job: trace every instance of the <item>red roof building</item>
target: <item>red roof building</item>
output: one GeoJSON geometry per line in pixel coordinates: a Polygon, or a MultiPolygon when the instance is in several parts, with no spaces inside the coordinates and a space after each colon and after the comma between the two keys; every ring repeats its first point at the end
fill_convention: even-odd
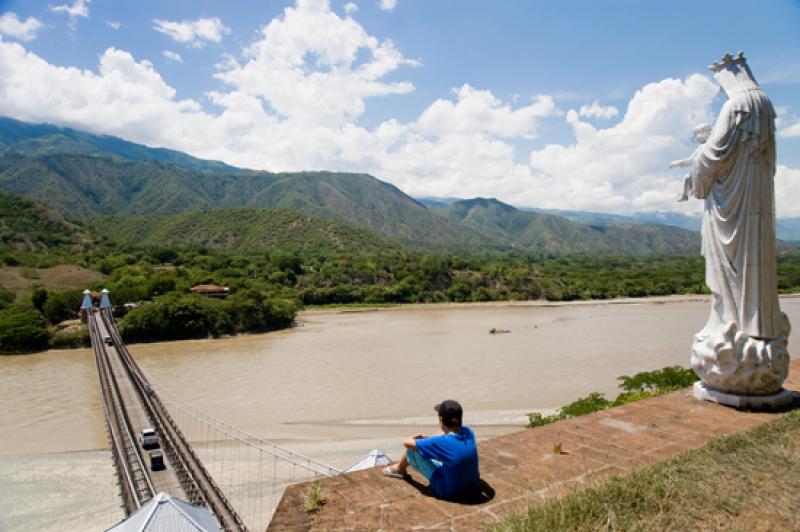
{"type": "Polygon", "coordinates": [[[190,291],[204,296],[209,297],[225,298],[228,294],[229,288],[213,284],[201,284],[190,288],[190,291]]]}

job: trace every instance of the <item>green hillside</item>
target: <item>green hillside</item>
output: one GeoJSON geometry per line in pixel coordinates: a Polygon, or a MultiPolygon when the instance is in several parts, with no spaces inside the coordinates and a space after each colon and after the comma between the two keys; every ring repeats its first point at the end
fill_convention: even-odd
{"type": "Polygon", "coordinates": [[[196,171],[215,171],[237,172],[241,170],[220,162],[198,159],[178,151],[159,148],[152,148],[107,135],[96,135],[68,128],[63,128],[47,124],[31,124],[5,117],[0,117],[0,154],[11,152],[23,154],[30,156],[59,154],[110,155],[126,159],[161,162],[196,171]]]}
{"type": "Polygon", "coordinates": [[[246,207],[291,209],[336,222],[362,226],[406,245],[420,248],[469,249],[497,248],[496,243],[474,232],[439,217],[394,187],[367,175],[324,172],[283,173],[255,172],[224,173],[191,171],[161,162],[125,160],[109,156],[68,154],[30,155],[10,152],[0,158],[0,190],[48,202],[55,208],[72,217],[85,217],[103,214],[122,216],[149,214],[165,215],[214,208],[246,207]]]}
{"type": "Polygon", "coordinates": [[[569,252],[588,253],[681,253],[696,252],[700,246],[699,233],[668,226],[627,223],[615,223],[599,226],[588,225],[572,221],[562,217],[538,212],[522,211],[494,199],[478,198],[435,207],[433,211],[454,222],[501,241],[513,242],[515,246],[542,253],[565,253],[569,252]]]}
{"type": "Polygon", "coordinates": [[[98,231],[112,240],[133,246],[144,247],[170,247],[177,248],[204,247],[211,250],[230,251],[274,251],[329,254],[334,253],[352,254],[397,251],[401,249],[399,245],[367,230],[330,222],[292,211],[279,209],[230,208],[177,214],[169,216],[101,217],[92,220],[98,231]]]}
{"type": "Polygon", "coordinates": [[[41,203],[0,193],[0,253],[13,252],[26,252],[47,253],[58,250],[70,252],[87,250],[93,247],[96,237],[89,230],[78,223],[68,220],[58,212],[41,203]]]}
{"type": "Polygon", "coordinates": [[[468,200],[429,209],[395,187],[366,174],[319,172],[276,173],[236,169],[220,163],[204,161],[170,150],[154,149],[118,139],[44,125],[34,125],[0,118],[0,191],[44,201],[72,220],[104,215],[121,216],[166,215],[222,208],[288,209],[326,220],[363,228],[414,249],[474,253],[512,250],[539,253],[671,253],[696,252],[699,235],[672,227],[613,223],[594,227],[549,214],[518,210],[494,200],[468,200]]]}

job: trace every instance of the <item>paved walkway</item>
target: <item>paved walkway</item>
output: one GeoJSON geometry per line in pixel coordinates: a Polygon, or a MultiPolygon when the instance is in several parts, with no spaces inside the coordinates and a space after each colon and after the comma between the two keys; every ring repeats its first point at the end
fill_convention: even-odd
{"type": "MultiPolygon", "coordinates": [[[[690,388],[585,416],[491,439],[479,444],[481,476],[484,481],[483,492],[458,503],[439,500],[424,494],[425,479],[412,469],[412,482],[385,478],[377,468],[319,481],[320,490],[326,501],[319,511],[308,513],[303,508],[304,496],[309,490],[309,483],[292,486],[285,492],[269,527],[269,531],[320,530],[388,530],[411,529],[471,530],[481,523],[490,523],[508,514],[549,498],[560,496],[598,480],[671,457],[683,451],[699,447],[716,437],[739,432],[772,419],[781,414],[745,412],[694,399],[690,388]],[[554,444],[561,442],[562,454],[554,454],[554,444]]],[[[800,359],[793,362],[785,387],[793,391],[800,391],[800,359]]]]}

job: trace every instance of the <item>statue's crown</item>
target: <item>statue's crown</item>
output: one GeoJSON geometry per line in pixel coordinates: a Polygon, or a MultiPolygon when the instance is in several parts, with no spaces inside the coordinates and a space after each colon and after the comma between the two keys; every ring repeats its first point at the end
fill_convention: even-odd
{"type": "Polygon", "coordinates": [[[731,53],[726,53],[720,61],[712,63],[708,68],[714,72],[718,72],[732,65],[737,64],[745,64],[746,60],[743,52],[739,51],[735,57],[730,54],[731,53]]]}

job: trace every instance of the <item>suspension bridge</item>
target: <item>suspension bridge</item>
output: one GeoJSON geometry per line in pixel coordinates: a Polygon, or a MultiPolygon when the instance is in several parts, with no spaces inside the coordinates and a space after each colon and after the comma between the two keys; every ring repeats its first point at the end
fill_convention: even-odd
{"type": "Polygon", "coordinates": [[[286,486],[312,479],[339,475],[341,471],[238,429],[188,404],[170,391],[145,375],[128,350],[117,329],[107,291],[103,290],[99,306],[95,306],[87,290],[81,310],[89,329],[92,349],[96,364],[101,398],[106,417],[112,454],[118,477],[122,504],[126,515],[133,514],[159,493],[164,492],[195,505],[208,508],[223,531],[265,530],[286,486]],[[148,427],[156,431],[165,468],[152,467],[153,456],[144,449],[140,435],[148,427]]]}

